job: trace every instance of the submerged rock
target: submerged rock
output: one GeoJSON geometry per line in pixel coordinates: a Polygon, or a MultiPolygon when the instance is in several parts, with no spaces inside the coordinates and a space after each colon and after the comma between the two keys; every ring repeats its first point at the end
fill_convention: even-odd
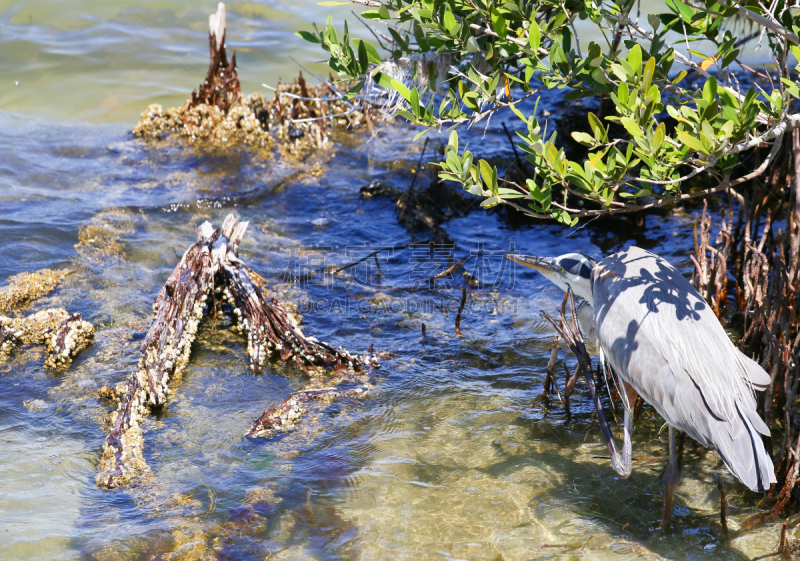
{"type": "Polygon", "coordinates": [[[53,291],[66,275],[68,271],[54,271],[46,268],[32,273],[21,273],[8,278],[8,286],[0,291],[0,311],[6,312],[46,295],[53,291]]]}

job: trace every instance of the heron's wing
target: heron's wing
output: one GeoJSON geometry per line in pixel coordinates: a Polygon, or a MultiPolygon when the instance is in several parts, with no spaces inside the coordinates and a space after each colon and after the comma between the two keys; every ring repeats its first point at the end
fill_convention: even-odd
{"type": "Polygon", "coordinates": [[[617,371],[671,424],[705,445],[713,445],[734,474],[752,489],[765,489],[775,480],[772,463],[757,433],[769,434],[768,429],[756,412],[753,386],[760,389],[769,384],[769,377],[755,362],[743,356],[733,345],[711,309],[686,279],[666,261],[655,255],[635,247],[604,259],[593,271],[593,293],[598,342],[617,371]]]}

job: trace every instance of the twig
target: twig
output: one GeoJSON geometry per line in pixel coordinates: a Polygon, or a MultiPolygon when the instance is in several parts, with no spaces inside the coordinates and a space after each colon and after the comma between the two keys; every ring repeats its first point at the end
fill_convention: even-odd
{"type": "Polygon", "coordinates": [[[457,314],[455,322],[455,332],[457,336],[461,336],[461,332],[460,325],[462,312],[467,298],[467,294],[466,287],[462,285],[462,295],[460,305],[457,314]]]}
{"type": "Polygon", "coordinates": [[[450,267],[439,273],[430,278],[428,281],[430,283],[452,273],[462,266],[471,259],[477,255],[475,254],[471,254],[463,258],[458,262],[450,267]]]}
{"type": "Polygon", "coordinates": [[[509,131],[505,123],[503,121],[502,125],[505,132],[508,138],[514,153],[516,162],[517,162],[517,166],[520,172],[524,172],[524,168],[518,152],[517,148],[509,131]]]}
{"type": "Polygon", "coordinates": [[[727,7],[735,7],[741,16],[769,29],[778,34],[784,37],[795,46],[800,45],[800,39],[793,33],[782,26],[754,12],[739,5],[731,6],[724,1],[726,0],[720,0],[720,5],[727,7]]]}
{"type": "Polygon", "coordinates": [[[414,186],[416,182],[425,153],[429,138],[425,138],[419,160],[415,170],[415,173],[409,188],[409,191],[413,191],[414,186]]]}
{"type": "Polygon", "coordinates": [[[383,248],[379,249],[356,261],[346,265],[340,267],[332,272],[331,274],[336,274],[342,271],[352,267],[374,256],[376,256],[380,253],[386,251],[394,251],[398,250],[405,249],[414,244],[420,242],[410,242],[401,246],[397,246],[389,248],[383,248]]]}

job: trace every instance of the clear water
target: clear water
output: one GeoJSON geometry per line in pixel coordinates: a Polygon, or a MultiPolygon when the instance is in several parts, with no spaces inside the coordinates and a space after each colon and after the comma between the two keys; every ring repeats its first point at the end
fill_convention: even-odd
{"type": "MultiPolygon", "coordinates": [[[[207,11],[187,2],[50,2],[0,3],[0,113],[4,122],[0,132],[0,282],[21,271],[63,267],[71,272],[60,288],[30,309],[63,306],[97,325],[97,338],[66,373],[45,372],[38,350],[18,354],[0,366],[0,559],[361,559],[698,558],[746,559],[774,551],[780,532],[775,524],[743,531],[759,499],[726,473],[715,453],[688,447],[671,530],[650,539],[660,518],[662,462],[638,460],[628,481],[613,474],[583,384],[572,398],[571,414],[539,400],[552,334],[538,310],[556,311],[562,295],[538,275],[504,267],[500,255],[509,250],[544,255],[580,250],[598,256],[633,243],[655,250],[686,271],[690,271],[691,216],[649,217],[643,229],[623,221],[613,229],[591,226],[571,232],[552,225],[524,224],[479,209],[453,218],[444,226],[455,246],[432,254],[423,247],[380,256],[380,275],[372,261],[341,275],[300,284],[285,284],[280,273],[351,261],[376,247],[406,245],[413,237],[397,223],[393,200],[359,197],[359,188],[375,180],[405,189],[420,155],[411,130],[393,125],[372,141],[361,135],[341,136],[335,154],[299,164],[237,151],[201,153],[189,148],[156,148],[133,140],[128,132],[146,104],[178,105],[205,75],[207,11]],[[375,391],[367,397],[314,408],[295,432],[269,440],[249,441],[241,437],[252,419],[308,382],[294,367],[274,363],[255,376],[245,362],[243,341],[220,324],[205,323],[168,410],[146,419],[145,454],[153,475],[139,485],[107,492],[93,483],[109,410],[90,393],[96,388],[125,380],[137,363],[137,347],[150,322],[151,302],[203,220],[219,223],[229,211],[251,222],[241,253],[283,299],[302,307],[306,333],[362,353],[370,346],[395,355],[374,372],[375,391]],[[466,268],[488,286],[471,290],[460,337],[454,335],[454,318],[462,281],[458,274],[430,289],[421,281],[473,251],[485,253],[466,268]],[[717,473],[729,494],[730,541],[723,538],[718,519],[717,473]]],[[[310,2],[229,4],[229,41],[238,53],[244,92],[296,72],[289,54],[311,67],[320,54],[289,33],[332,10],[310,2]]],[[[663,457],[667,451],[659,419],[648,409],[635,429],[635,457],[663,457]]],[[[495,119],[486,133],[475,129],[467,139],[489,155],[508,155],[507,141],[495,119]]],[[[435,172],[423,165],[420,186],[435,172]]],[[[547,109],[559,111],[558,99],[548,99],[547,109]]]]}

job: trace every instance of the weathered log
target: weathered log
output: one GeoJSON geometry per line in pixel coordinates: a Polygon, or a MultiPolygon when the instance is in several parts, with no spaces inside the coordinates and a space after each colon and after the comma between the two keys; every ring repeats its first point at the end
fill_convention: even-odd
{"type": "Polygon", "coordinates": [[[113,421],[113,428],[106,440],[96,479],[98,486],[112,488],[124,484],[148,469],[143,457],[143,443],[140,420],[146,406],[156,406],[165,404],[169,392],[168,381],[186,365],[213,281],[211,246],[217,234],[210,222],[205,222],[197,230],[198,241],[186,251],[155,300],[154,306],[156,316],[140,348],[140,356],[137,371],[128,386],[128,394],[125,402],[121,403],[113,421]]]}
{"type": "Polygon", "coordinates": [[[361,396],[367,393],[371,388],[371,384],[365,383],[353,388],[343,389],[336,387],[329,387],[301,390],[293,393],[284,402],[277,406],[266,410],[252,425],[246,436],[251,437],[269,437],[278,432],[287,432],[298,424],[308,409],[303,405],[310,401],[322,401],[331,402],[342,397],[353,396],[361,396]]]}
{"type": "Polygon", "coordinates": [[[249,358],[254,372],[259,369],[270,354],[279,352],[283,360],[291,358],[307,371],[318,372],[323,369],[357,371],[376,362],[374,358],[354,356],[346,351],[304,336],[287,311],[278,301],[265,295],[262,278],[255,274],[238,255],[239,245],[248,225],[229,214],[218,231],[207,221],[197,229],[198,241],[187,250],[155,300],[156,317],[141,346],[138,368],[127,388],[127,399],[120,405],[113,422],[113,428],[106,440],[96,482],[101,487],[118,487],[148,469],[142,455],[141,417],[147,408],[165,405],[170,391],[169,384],[187,364],[198,326],[207,309],[207,301],[210,294],[221,294],[222,304],[229,304],[229,309],[222,308],[234,316],[236,331],[247,332],[249,358]]]}

